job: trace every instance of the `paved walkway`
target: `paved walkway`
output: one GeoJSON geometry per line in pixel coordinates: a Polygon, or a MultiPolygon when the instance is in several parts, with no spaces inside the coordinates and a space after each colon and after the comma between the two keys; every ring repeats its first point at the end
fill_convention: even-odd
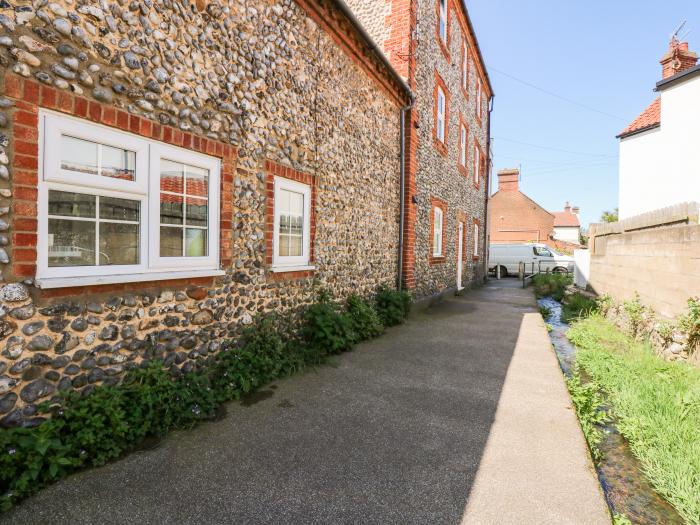
{"type": "Polygon", "coordinates": [[[537,314],[530,290],[522,291],[506,280],[446,301],[427,311],[414,315],[410,322],[318,369],[272,384],[246,403],[230,403],[226,419],[172,434],[153,450],[134,453],[114,464],[76,474],[29,499],[0,521],[13,524],[146,523],[357,523],[406,524],[609,523],[606,509],[541,319],[537,314]]]}

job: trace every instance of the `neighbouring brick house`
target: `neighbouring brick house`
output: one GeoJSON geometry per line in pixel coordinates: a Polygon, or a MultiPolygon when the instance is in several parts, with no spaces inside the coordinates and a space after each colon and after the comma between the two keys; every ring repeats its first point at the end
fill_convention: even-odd
{"type": "Polygon", "coordinates": [[[405,117],[407,163],[406,177],[403,266],[403,283],[418,297],[430,296],[459,287],[481,282],[486,274],[486,214],[490,160],[489,133],[492,90],[466,6],[462,0],[349,0],[350,7],[385,53],[396,70],[404,77],[415,94],[415,102],[405,117]]]}
{"type": "Polygon", "coordinates": [[[352,292],[370,294],[381,284],[394,285],[398,272],[400,187],[400,108],[410,104],[411,90],[366,37],[341,1],[235,0],[226,3],[62,1],[15,5],[12,0],[0,3],[0,260],[5,284],[0,290],[0,426],[37,425],[36,404],[62,389],[90,390],[94,385],[117,383],[128,369],[153,358],[162,359],[174,375],[205,365],[225,337],[233,337],[258,314],[272,310],[285,312],[310,303],[321,287],[342,298],[352,292]]]}
{"type": "Polygon", "coordinates": [[[579,231],[580,225],[578,216],[579,208],[570,206],[568,202],[562,212],[549,212],[521,191],[519,187],[520,171],[515,168],[501,170],[497,173],[498,181],[498,189],[490,198],[489,211],[490,243],[510,243],[541,242],[560,249],[572,249],[579,246],[579,231]]]}

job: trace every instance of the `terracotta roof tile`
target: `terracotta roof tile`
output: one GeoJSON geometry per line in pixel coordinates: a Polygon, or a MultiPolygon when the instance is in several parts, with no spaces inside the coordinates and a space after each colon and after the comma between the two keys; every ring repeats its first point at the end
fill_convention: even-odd
{"type": "Polygon", "coordinates": [[[618,135],[618,138],[626,136],[636,132],[651,128],[660,124],[660,113],[661,99],[659,97],[648,107],[626,128],[618,135]]]}
{"type": "Polygon", "coordinates": [[[562,211],[560,212],[552,212],[554,216],[554,227],[579,227],[580,225],[578,216],[570,212],[562,211]]]}

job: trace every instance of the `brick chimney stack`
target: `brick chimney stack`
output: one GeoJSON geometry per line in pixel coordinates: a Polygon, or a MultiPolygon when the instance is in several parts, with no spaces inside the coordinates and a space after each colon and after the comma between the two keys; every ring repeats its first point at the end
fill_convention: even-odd
{"type": "Polygon", "coordinates": [[[687,42],[680,42],[674,37],[670,43],[668,52],[664,55],[660,61],[662,68],[662,78],[665,79],[683,71],[693,67],[697,64],[698,58],[698,54],[689,50],[687,42]]]}
{"type": "Polygon", "coordinates": [[[572,213],[575,215],[579,215],[580,209],[578,206],[574,206],[576,207],[572,207],[572,213]]]}
{"type": "Polygon", "coordinates": [[[564,210],[566,213],[570,213],[571,211],[571,206],[569,202],[570,201],[566,201],[565,205],[564,210]]]}
{"type": "Polygon", "coordinates": [[[518,168],[512,168],[508,169],[503,169],[497,172],[498,180],[498,190],[506,192],[511,191],[519,191],[519,178],[520,174],[518,168]]]}

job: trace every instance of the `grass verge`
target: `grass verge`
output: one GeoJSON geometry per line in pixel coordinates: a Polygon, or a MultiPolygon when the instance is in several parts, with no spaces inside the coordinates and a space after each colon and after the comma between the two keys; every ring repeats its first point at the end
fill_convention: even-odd
{"type": "Polygon", "coordinates": [[[617,419],[618,429],[628,441],[633,453],[640,461],[646,475],[658,492],[674,506],[687,523],[700,524],[700,369],[682,362],[667,362],[654,354],[649,344],[635,341],[596,313],[575,323],[567,334],[577,348],[577,363],[605,393],[610,407],[617,419]]]}

